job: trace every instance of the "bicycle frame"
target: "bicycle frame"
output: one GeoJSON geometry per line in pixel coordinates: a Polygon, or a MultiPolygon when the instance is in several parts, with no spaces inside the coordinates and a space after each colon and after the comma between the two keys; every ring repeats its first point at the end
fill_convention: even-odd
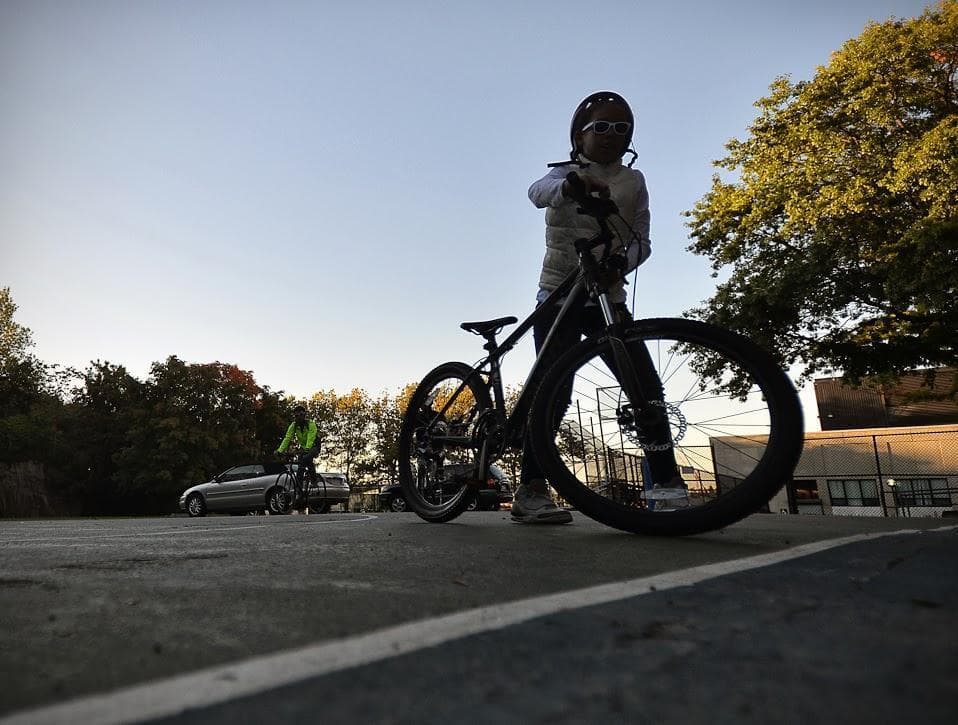
{"type": "Polygon", "coordinates": [[[298,483],[298,472],[293,467],[299,455],[289,455],[283,462],[284,473],[279,474],[280,477],[285,476],[293,482],[294,489],[299,489],[299,493],[303,496],[304,501],[308,507],[310,491],[314,489],[319,491],[319,482],[322,482],[323,487],[324,501],[327,493],[325,478],[311,467],[304,470],[303,483],[300,487],[298,483]]]}
{"type": "MultiPolygon", "coordinates": [[[[625,343],[617,333],[623,319],[616,313],[605,289],[599,289],[593,279],[598,265],[591,253],[592,249],[609,241],[611,236],[607,226],[600,222],[601,232],[591,239],[575,242],[581,265],[569,273],[559,286],[500,344],[496,344],[494,332],[489,333],[485,347],[489,354],[472,368],[472,373],[466,377],[441,410],[436,413],[429,425],[441,420],[456,398],[475,376],[488,376],[483,382],[492,388],[493,406],[491,410],[499,435],[500,446],[491,451],[489,439],[484,440],[478,459],[477,479],[482,479],[493,457],[499,455],[505,446],[520,447],[523,439],[529,411],[536,386],[533,382],[541,366],[541,361],[554,343],[556,330],[571,309],[590,288],[595,292],[605,319],[615,365],[625,372],[629,384],[625,392],[632,405],[645,401],[638,378],[627,353],[625,343]],[[505,412],[505,399],[501,373],[501,361],[532,328],[537,320],[549,313],[564,296],[565,298],[528,374],[513,411],[508,417],[505,412]]],[[[467,436],[433,436],[433,440],[453,446],[467,447],[472,445],[473,439],[467,436]]]]}

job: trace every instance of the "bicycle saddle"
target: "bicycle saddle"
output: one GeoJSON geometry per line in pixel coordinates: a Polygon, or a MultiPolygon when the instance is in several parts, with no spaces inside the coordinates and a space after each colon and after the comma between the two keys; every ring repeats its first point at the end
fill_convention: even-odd
{"type": "Polygon", "coordinates": [[[465,330],[483,336],[498,330],[507,325],[516,323],[518,320],[514,315],[485,321],[465,322],[461,323],[460,327],[465,330]]]}

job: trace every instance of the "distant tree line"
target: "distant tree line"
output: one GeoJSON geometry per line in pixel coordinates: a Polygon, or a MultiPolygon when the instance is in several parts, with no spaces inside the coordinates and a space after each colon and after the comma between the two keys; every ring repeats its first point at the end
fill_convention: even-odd
{"type": "Polygon", "coordinates": [[[351,480],[397,480],[397,441],[402,409],[414,386],[410,385],[397,393],[372,397],[359,388],[342,395],[330,389],[301,401],[257,383],[251,373],[228,363],[192,364],[173,356],[153,364],[146,380],[137,379],[124,366],[97,360],[81,371],[40,362],[32,352],[32,332],[14,321],[15,306],[9,288],[0,288],[0,463],[36,462],[43,465],[50,489],[79,512],[90,515],[161,513],[175,510],[179,493],[189,484],[205,480],[230,466],[263,459],[275,449],[292,418],[293,405],[304,402],[318,425],[324,442],[319,467],[347,472],[351,480]]]}

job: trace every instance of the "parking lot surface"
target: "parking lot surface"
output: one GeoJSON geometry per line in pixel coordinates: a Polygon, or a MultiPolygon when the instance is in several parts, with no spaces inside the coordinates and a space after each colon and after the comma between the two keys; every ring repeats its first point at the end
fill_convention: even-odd
{"type": "Polygon", "coordinates": [[[775,701],[783,723],[817,711],[823,721],[902,694],[917,718],[932,722],[957,695],[951,676],[958,668],[955,638],[946,636],[956,603],[954,568],[958,537],[939,520],[848,519],[759,515],[716,533],[680,539],[651,539],[619,533],[578,516],[569,527],[534,527],[512,524],[504,513],[480,511],[441,526],[422,523],[413,514],[330,514],[321,516],[12,521],[0,523],[0,674],[4,680],[0,711],[11,722],[69,721],[83,713],[106,723],[155,718],[214,723],[267,710],[279,721],[315,722],[318,707],[331,721],[448,722],[450,718],[478,722],[634,720],[637,712],[669,719],[652,694],[679,689],[686,717],[670,721],[758,721],[775,701]],[[213,703],[195,695],[203,672],[225,687],[223,700],[213,703]],[[560,600],[570,592],[618,591],[612,598],[560,600]],[[147,690],[164,693],[164,708],[146,708],[147,690]],[[433,646],[420,647],[442,625],[450,635],[433,646]],[[258,687],[228,689],[251,675],[261,677],[258,687]],[[471,630],[454,628],[470,617],[485,624],[471,630]],[[84,710],[97,695],[101,709],[84,710]],[[369,656],[384,645],[396,651],[369,656]],[[342,654],[364,648],[363,658],[342,654]]]}

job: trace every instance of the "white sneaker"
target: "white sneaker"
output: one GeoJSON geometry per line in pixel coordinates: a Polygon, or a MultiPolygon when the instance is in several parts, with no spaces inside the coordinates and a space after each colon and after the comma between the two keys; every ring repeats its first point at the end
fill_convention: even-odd
{"type": "Polygon", "coordinates": [[[666,485],[655,484],[651,491],[646,492],[646,499],[653,502],[652,510],[658,512],[689,508],[690,504],[688,496],[688,488],[684,484],[679,485],[674,481],[666,485]]]}
{"type": "Polygon", "coordinates": [[[686,487],[670,486],[666,486],[655,484],[651,491],[646,491],[646,499],[655,501],[682,498],[688,499],[688,491],[686,487]]]}
{"type": "Polygon", "coordinates": [[[515,490],[511,513],[513,520],[524,523],[557,524],[568,523],[572,521],[572,515],[568,510],[558,507],[547,494],[535,490],[526,484],[522,484],[515,490]]]}

